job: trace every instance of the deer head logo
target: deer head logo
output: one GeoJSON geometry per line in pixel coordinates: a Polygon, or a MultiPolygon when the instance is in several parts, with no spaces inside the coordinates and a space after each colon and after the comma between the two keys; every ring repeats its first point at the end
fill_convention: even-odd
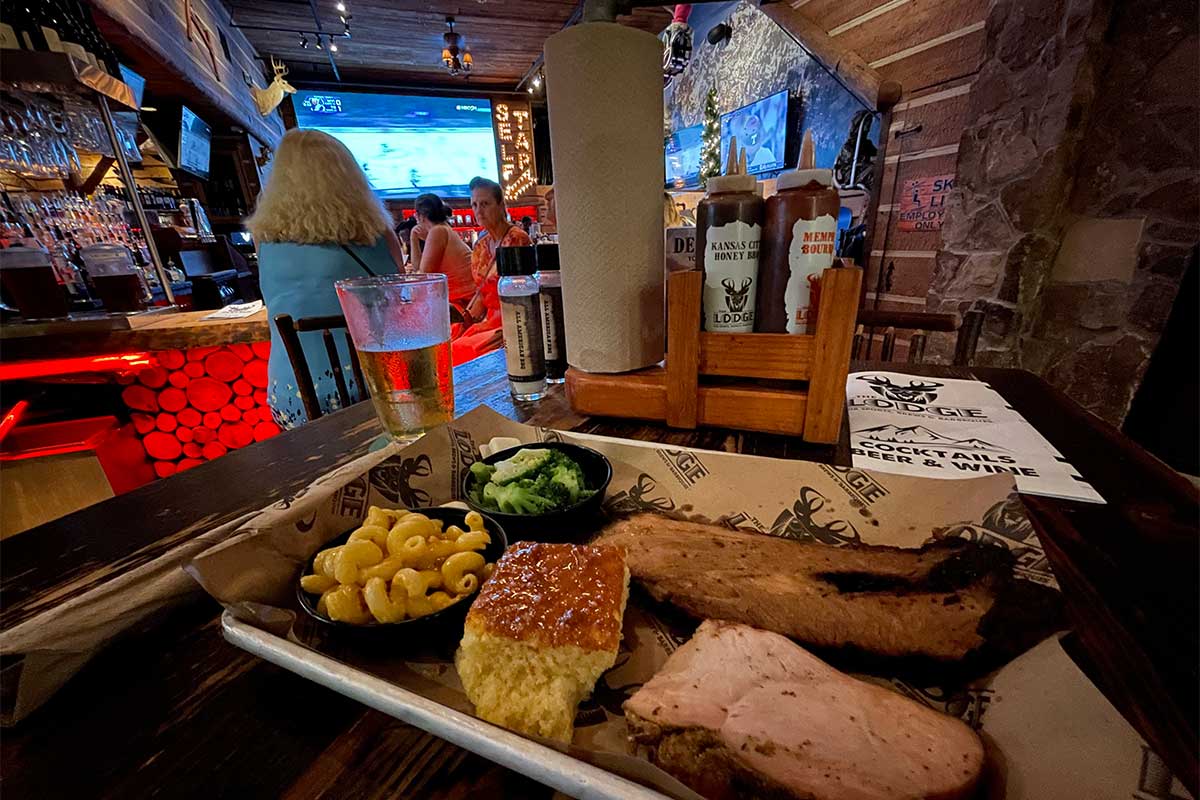
{"type": "Polygon", "coordinates": [[[284,76],[288,73],[288,67],[271,56],[271,63],[274,73],[274,79],[266,89],[260,89],[252,83],[249,77],[245,75],[245,81],[249,88],[258,111],[263,116],[270,115],[282,101],[285,94],[291,94],[296,92],[295,88],[285,80],[284,76]]]}
{"type": "Polygon", "coordinates": [[[748,298],[748,292],[753,282],[751,278],[744,278],[740,287],[736,288],[732,279],[727,278],[722,280],[721,284],[724,288],[726,292],[725,300],[729,311],[735,313],[744,311],[748,298]]]}
{"type": "Polygon", "coordinates": [[[874,392],[888,399],[899,402],[926,404],[936,399],[937,391],[943,384],[935,382],[910,381],[908,387],[903,387],[892,383],[889,378],[878,376],[869,376],[858,379],[865,381],[874,392]]]}

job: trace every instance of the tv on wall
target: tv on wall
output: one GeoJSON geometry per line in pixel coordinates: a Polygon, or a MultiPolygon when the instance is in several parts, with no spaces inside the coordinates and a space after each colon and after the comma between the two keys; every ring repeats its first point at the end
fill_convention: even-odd
{"type": "Polygon", "coordinates": [[[698,125],[674,131],[667,139],[665,145],[665,171],[667,188],[675,189],[696,188],[701,184],[699,180],[702,125],[698,125]]]}
{"type": "Polygon", "coordinates": [[[350,149],[380,197],[395,199],[414,198],[421,193],[434,192],[445,197],[467,197],[469,180],[476,176],[499,179],[490,101],[483,98],[467,98],[300,90],[292,97],[299,127],[318,129],[336,137],[350,149]]]}
{"type": "Polygon", "coordinates": [[[747,173],[752,174],[783,170],[786,139],[787,94],[784,90],[751,103],[721,116],[721,164],[723,172],[727,159],[731,138],[736,136],[738,148],[746,151],[747,173]]]}
{"type": "Polygon", "coordinates": [[[202,178],[209,178],[212,132],[211,127],[186,107],[182,107],[178,152],[178,167],[202,178]]]}

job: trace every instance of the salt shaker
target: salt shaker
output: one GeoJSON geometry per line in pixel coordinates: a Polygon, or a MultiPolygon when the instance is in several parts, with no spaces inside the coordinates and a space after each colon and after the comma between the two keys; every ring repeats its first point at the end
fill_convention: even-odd
{"type": "Polygon", "coordinates": [[[506,361],[511,393],[517,400],[538,400],[544,395],[546,384],[546,368],[539,299],[539,284],[535,276],[536,268],[533,246],[497,247],[496,254],[497,273],[500,277],[497,286],[501,308],[503,335],[506,351],[506,361]]]}

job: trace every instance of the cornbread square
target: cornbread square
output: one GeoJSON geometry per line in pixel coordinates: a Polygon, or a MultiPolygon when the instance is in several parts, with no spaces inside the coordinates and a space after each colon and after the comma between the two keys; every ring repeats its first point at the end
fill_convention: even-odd
{"type": "Polygon", "coordinates": [[[506,551],[470,608],[455,662],[462,683],[480,718],[522,733],[570,743],[577,706],[591,691],[599,677],[614,664],[620,643],[629,576],[622,551],[616,547],[518,542],[506,551]]]}

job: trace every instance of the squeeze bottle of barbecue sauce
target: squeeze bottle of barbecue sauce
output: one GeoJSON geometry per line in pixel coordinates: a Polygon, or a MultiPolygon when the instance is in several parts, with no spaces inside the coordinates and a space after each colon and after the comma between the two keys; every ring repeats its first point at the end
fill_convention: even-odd
{"type": "Polygon", "coordinates": [[[835,255],[837,221],[840,208],[840,197],[832,182],[832,170],[813,168],[814,150],[811,132],[805,132],[798,170],[780,175],[777,182],[777,193],[767,200],[756,310],[755,332],[815,333],[819,296],[819,283],[822,271],[832,265],[835,255]]]}
{"type": "Polygon", "coordinates": [[[696,258],[704,277],[702,296],[702,329],[709,332],[748,333],[754,331],[755,296],[764,205],[753,176],[745,174],[745,152],[738,153],[736,137],[731,137],[726,175],[708,177],[705,198],[697,205],[696,258]]]}

